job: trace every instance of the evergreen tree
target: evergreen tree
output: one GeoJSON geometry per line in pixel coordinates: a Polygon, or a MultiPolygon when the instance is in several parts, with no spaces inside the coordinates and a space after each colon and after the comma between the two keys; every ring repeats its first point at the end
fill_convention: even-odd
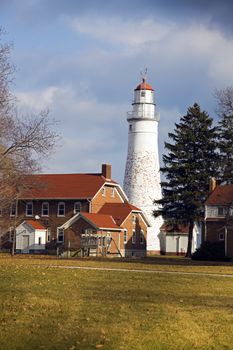
{"type": "Polygon", "coordinates": [[[166,142],[165,147],[169,152],[163,156],[164,166],[160,169],[165,176],[165,180],[161,182],[163,197],[160,201],[155,201],[159,208],[153,212],[155,216],[163,215],[165,222],[172,223],[189,224],[189,230],[188,244],[186,256],[190,257],[192,244],[194,222],[203,218],[203,204],[208,194],[209,186],[209,178],[216,174],[217,163],[216,142],[216,128],[212,126],[212,120],[206,112],[200,110],[199,105],[195,103],[192,107],[188,108],[187,114],[181,118],[179,124],[176,123],[174,132],[168,134],[169,138],[174,142],[170,143],[166,142]]]}

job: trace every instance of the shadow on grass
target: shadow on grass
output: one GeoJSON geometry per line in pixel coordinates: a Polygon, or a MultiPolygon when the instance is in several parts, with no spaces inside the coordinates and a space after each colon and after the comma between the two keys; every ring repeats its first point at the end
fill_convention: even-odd
{"type": "Polygon", "coordinates": [[[149,256],[142,258],[133,257],[135,258],[101,257],[87,257],[79,258],[81,257],[73,258],[62,258],[52,255],[44,255],[22,254],[17,254],[13,257],[9,254],[4,253],[0,254],[0,258],[8,257],[13,259],[32,260],[45,260],[52,261],[50,260],[65,261],[73,261],[75,262],[80,261],[107,262],[116,263],[116,264],[120,262],[125,264],[130,263],[139,264],[137,263],[144,264],[165,265],[188,266],[233,266],[233,261],[208,261],[194,260],[181,256],[163,256],[159,255],[149,256]]]}

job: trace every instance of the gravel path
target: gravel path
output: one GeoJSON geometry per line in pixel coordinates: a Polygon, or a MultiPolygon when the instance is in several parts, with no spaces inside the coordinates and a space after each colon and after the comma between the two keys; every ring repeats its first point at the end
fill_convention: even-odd
{"type": "Polygon", "coordinates": [[[209,273],[192,272],[172,271],[151,270],[134,269],[114,268],[91,267],[79,266],[72,266],[54,265],[50,265],[47,267],[52,268],[75,269],[86,270],[109,271],[122,272],[142,273],[146,273],[167,274],[184,275],[201,276],[216,277],[233,278],[233,275],[229,274],[209,273]]]}

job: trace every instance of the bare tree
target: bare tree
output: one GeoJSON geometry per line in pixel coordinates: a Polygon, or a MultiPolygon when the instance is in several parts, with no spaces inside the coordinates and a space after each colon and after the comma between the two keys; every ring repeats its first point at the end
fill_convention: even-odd
{"type": "Polygon", "coordinates": [[[16,201],[25,185],[22,180],[26,174],[30,174],[40,169],[41,159],[49,156],[54,149],[58,140],[58,136],[53,128],[55,121],[50,119],[48,111],[42,111],[38,114],[27,116],[19,116],[17,112],[17,102],[10,90],[10,85],[14,78],[14,66],[10,63],[11,44],[2,42],[4,32],[0,28],[0,197],[0,207],[8,206],[12,201],[16,201]]]}
{"type": "Polygon", "coordinates": [[[233,87],[227,87],[220,90],[216,90],[214,94],[217,102],[217,109],[216,111],[220,118],[218,124],[218,138],[219,160],[219,171],[220,169],[219,177],[221,181],[229,184],[233,184],[233,87]]]}
{"type": "Polygon", "coordinates": [[[233,114],[233,86],[228,86],[228,87],[221,89],[216,89],[214,92],[214,97],[216,98],[218,106],[216,111],[217,113],[220,117],[227,116],[232,116],[233,114]]]}

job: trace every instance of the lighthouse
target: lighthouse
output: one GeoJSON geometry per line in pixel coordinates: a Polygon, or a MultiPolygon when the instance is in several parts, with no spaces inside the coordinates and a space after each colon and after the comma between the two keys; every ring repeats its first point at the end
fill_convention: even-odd
{"type": "Polygon", "coordinates": [[[155,218],[152,213],[155,208],[154,201],[161,198],[160,171],[158,151],[158,132],[159,114],[156,112],[153,88],[148,84],[144,75],[141,83],[134,89],[133,110],[127,113],[127,120],[129,125],[128,132],[128,151],[125,170],[124,185],[124,189],[130,203],[142,209],[148,218],[151,225],[148,229],[147,234],[147,253],[160,251],[159,240],[158,236],[162,222],[162,217],[155,218]]]}

